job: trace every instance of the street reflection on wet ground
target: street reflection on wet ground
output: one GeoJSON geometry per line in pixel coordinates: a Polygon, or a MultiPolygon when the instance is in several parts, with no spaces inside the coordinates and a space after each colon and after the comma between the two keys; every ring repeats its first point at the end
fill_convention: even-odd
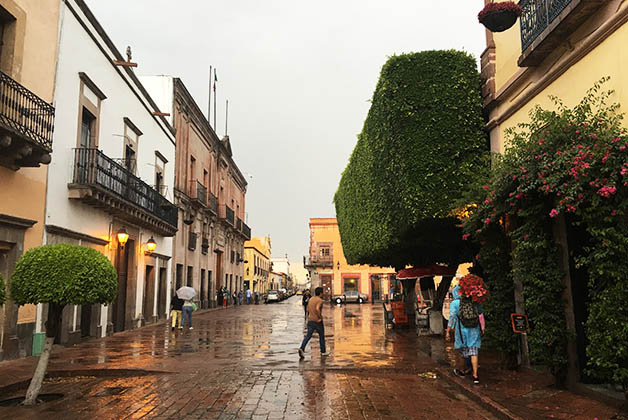
{"type": "MultiPolygon", "coordinates": [[[[306,329],[299,297],[295,297],[277,304],[245,306],[195,313],[193,317],[194,330],[172,330],[163,323],[121,333],[101,339],[92,339],[72,347],[55,347],[51,358],[49,372],[73,370],[82,374],[82,378],[58,379],[44,385],[44,392],[65,394],[65,398],[30,409],[20,407],[0,408],[14,418],[41,418],[52,414],[67,418],[165,418],[272,419],[418,418],[425,419],[456,418],[486,419],[493,417],[433,374],[434,361],[419,350],[418,339],[413,330],[393,331],[385,329],[381,305],[324,306],[327,348],[333,353],[327,357],[321,357],[316,334],[310,342],[305,360],[299,361],[297,350],[306,329]],[[148,375],[107,375],[123,369],[151,371],[148,375]]],[[[0,363],[0,375],[17,380],[32,371],[36,358],[0,363]]],[[[15,392],[0,399],[20,394],[15,392]]]]}

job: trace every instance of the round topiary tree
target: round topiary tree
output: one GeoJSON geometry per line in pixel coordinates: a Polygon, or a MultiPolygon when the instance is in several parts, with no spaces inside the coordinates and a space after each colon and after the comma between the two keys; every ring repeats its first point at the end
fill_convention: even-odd
{"type": "Polygon", "coordinates": [[[64,305],[107,304],[112,302],[117,293],[117,272],[108,259],[102,254],[91,248],[67,244],[53,244],[31,249],[21,257],[11,278],[10,291],[11,297],[18,305],[48,303],[48,316],[46,324],[46,340],[36,369],[26,394],[24,405],[35,405],[44,378],[54,339],[60,326],[64,305]]]}

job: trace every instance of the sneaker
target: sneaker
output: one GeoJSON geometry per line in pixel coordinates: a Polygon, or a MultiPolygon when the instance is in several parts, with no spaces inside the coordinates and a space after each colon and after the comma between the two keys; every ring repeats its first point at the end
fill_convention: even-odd
{"type": "Polygon", "coordinates": [[[184,328],[180,326],[180,327],[177,328],[180,330],[182,330],[184,328]]]}
{"type": "Polygon", "coordinates": [[[465,373],[457,368],[453,370],[453,373],[457,376],[461,377],[465,377],[465,373]]]}
{"type": "Polygon", "coordinates": [[[473,383],[476,384],[480,384],[480,382],[479,377],[475,377],[474,375],[473,379],[473,383]]]}
{"type": "Polygon", "coordinates": [[[189,327],[189,330],[193,330],[194,328],[193,327],[189,327]]]}
{"type": "Polygon", "coordinates": [[[300,359],[304,359],[305,355],[304,351],[302,350],[304,349],[299,348],[298,351],[299,357],[300,359]]]}
{"type": "Polygon", "coordinates": [[[327,352],[323,352],[322,351],[321,356],[327,356],[331,355],[331,351],[325,351],[327,352]]]}

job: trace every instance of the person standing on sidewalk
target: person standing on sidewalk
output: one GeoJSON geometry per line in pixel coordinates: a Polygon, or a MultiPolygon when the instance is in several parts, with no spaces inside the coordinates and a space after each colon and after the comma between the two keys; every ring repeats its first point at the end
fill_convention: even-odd
{"type": "Polygon", "coordinates": [[[192,323],[192,312],[194,312],[196,307],[195,303],[191,300],[185,300],[182,307],[183,318],[181,323],[181,327],[182,329],[185,325],[185,321],[187,317],[188,321],[189,330],[193,330],[192,323]]]}
{"type": "Polygon", "coordinates": [[[182,329],[181,323],[182,319],[182,308],[184,301],[177,296],[176,293],[173,293],[173,297],[171,300],[171,328],[173,331],[177,328],[182,329]]]}
{"type": "Polygon", "coordinates": [[[459,350],[465,362],[465,370],[454,369],[455,375],[463,377],[472,373],[474,384],[480,384],[478,373],[479,357],[479,350],[481,346],[481,337],[482,333],[478,315],[482,313],[481,305],[474,303],[478,316],[477,325],[472,327],[463,325],[463,321],[468,324],[464,315],[465,309],[461,310],[461,291],[459,286],[456,286],[452,292],[454,300],[450,303],[448,328],[446,332],[446,340],[449,340],[453,331],[454,337],[454,348],[459,350]]]}
{"type": "Polygon", "coordinates": [[[252,293],[250,288],[249,287],[246,291],[246,295],[247,305],[250,305],[251,303],[251,299],[252,293]]]}
{"type": "Polygon", "coordinates": [[[302,344],[298,350],[299,358],[303,360],[305,353],[305,348],[315,331],[318,333],[319,337],[321,356],[327,356],[331,353],[326,350],[324,332],[324,328],[322,314],[323,301],[321,297],[323,290],[322,286],[315,289],[315,296],[310,299],[307,306],[308,319],[307,328],[307,333],[303,340],[302,344]]]}
{"type": "Polygon", "coordinates": [[[304,311],[304,316],[306,320],[307,318],[307,313],[308,315],[307,306],[311,297],[311,294],[309,289],[308,289],[303,293],[302,302],[303,307],[304,311]]]}

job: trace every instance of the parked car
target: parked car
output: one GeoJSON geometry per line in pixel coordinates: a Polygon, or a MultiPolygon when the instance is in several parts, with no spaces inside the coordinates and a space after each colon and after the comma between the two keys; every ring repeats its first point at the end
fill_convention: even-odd
{"type": "Polygon", "coordinates": [[[331,301],[338,304],[353,302],[361,304],[368,301],[368,295],[364,294],[357,291],[347,291],[341,295],[334,296],[331,301]]]}
{"type": "Polygon", "coordinates": [[[265,297],[265,303],[278,302],[281,300],[280,293],[278,290],[270,290],[265,297]]]}
{"type": "Polygon", "coordinates": [[[296,295],[301,296],[299,295],[303,295],[304,291],[303,293],[303,290],[298,290],[296,293],[296,295]]]}

